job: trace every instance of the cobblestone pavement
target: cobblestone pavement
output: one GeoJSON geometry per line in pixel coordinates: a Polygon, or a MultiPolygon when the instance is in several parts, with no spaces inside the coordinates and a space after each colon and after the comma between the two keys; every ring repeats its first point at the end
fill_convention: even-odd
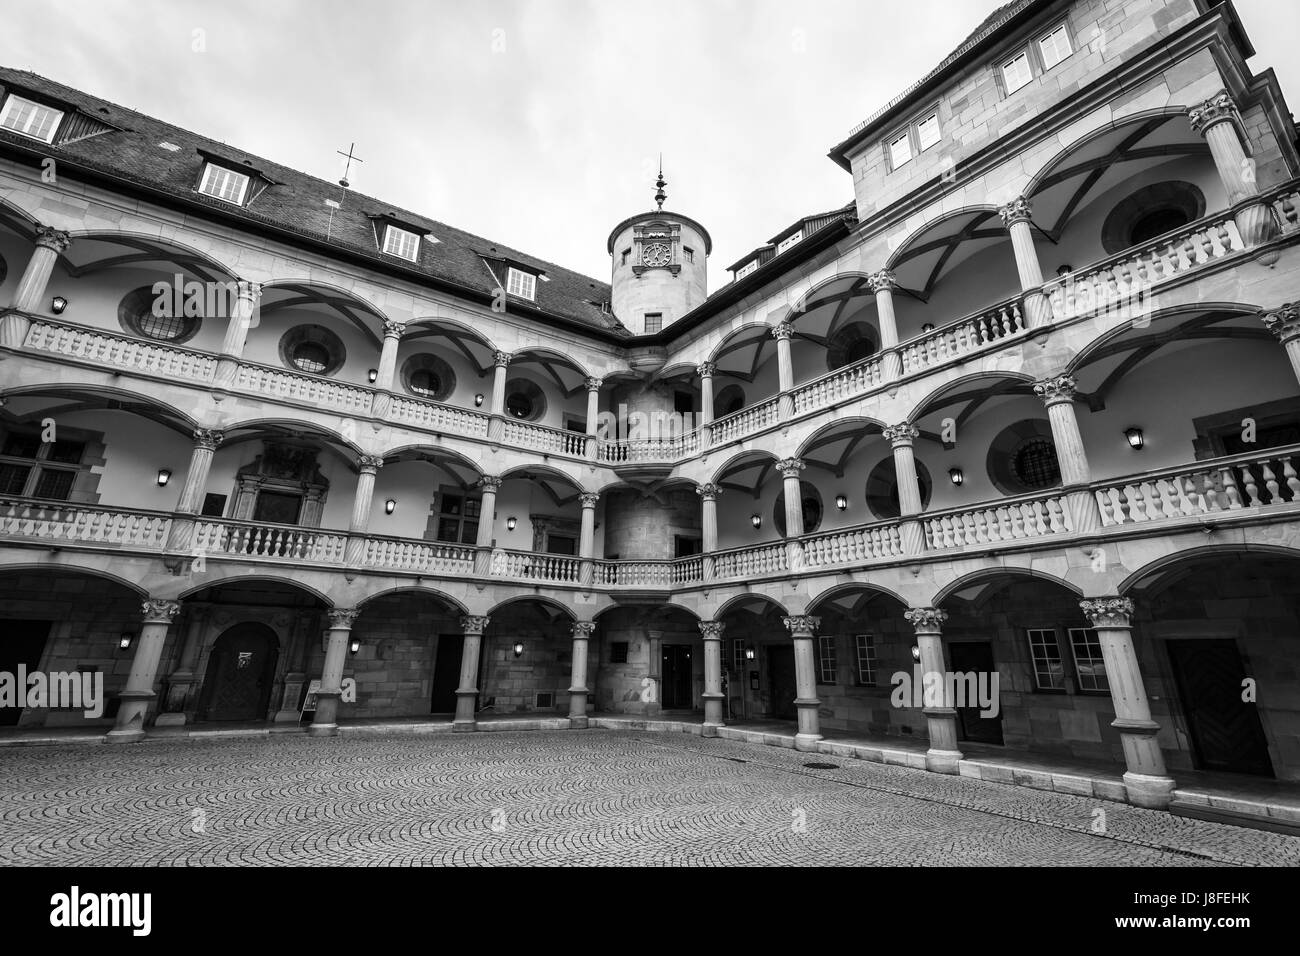
{"type": "Polygon", "coordinates": [[[1300,838],[1191,820],[1089,798],[1010,787],[885,765],[682,735],[593,731],[309,738],[297,736],[202,741],[158,741],[129,746],[33,747],[0,751],[0,863],[12,865],[433,864],[701,864],[1079,865],[1300,864],[1300,838]],[[833,764],[836,769],[809,769],[808,763],[833,764]]]}

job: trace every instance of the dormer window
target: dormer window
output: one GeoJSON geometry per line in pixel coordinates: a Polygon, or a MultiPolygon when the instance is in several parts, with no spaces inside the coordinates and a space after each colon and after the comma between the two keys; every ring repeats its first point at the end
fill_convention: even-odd
{"type": "Polygon", "coordinates": [[[531,301],[535,299],[536,276],[510,266],[508,271],[507,294],[527,299],[531,301]]]}
{"type": "Polygon", "coordinates": [[[1028,84],[1032,79],[1032,73],[1027,52],[1022,52],[1003,64],[1002,72],[1007,94],[1013,93],[1028,84]]]}
{"type": "Polygon", "coordinates": [[[15,95],[10,95],[4,105],[3,112],[0,112],[0,126],[25,136],[47,143],[52,142],[59,123],[64,113],[15,95]]]}
{"type": "Polygon", "coordinates": [[[415,263],[418,259],[420,237],[417,234],[390,224],[385,226],[383,253],[394,255],[415,263]]]}
{"type": "Polygon", "coordinates": [[[938,118],[937,114],[931,114],[922,120],[917,126],[918,144],[922,153],[939,142],[941,137],[938,118]]]}
{"type": "Polygon", "coordinates": [[[803,236],[802,230],[799,230],[780,242],[777,249],[777,254],[779,255],[802,240],[803,236]]]}
{"type": "Polygon", "coordinates": [[[1038,42],[1044,70],[1048,70],[1073,54],[1066,26],[1062,24],[1040,38],[1038,42]]]}
{"type": "Polygon", "coordinates": [[[735,276],[736,280],[742,279],[755,271],[758,266],[758,260],[752,260],[736,272],[735,276]]]}
{"type": "Polygon", "coordinates": [[[905,129],[902,133],[892,140],[888,146],[891,169],[897,169],[911,160],[912,152],[909,131],[905,129]]]}
{"type": "Polygon", "coordinates": [[[205,168],[199,187],[200,193],[237,205],[242,205],[249,183],[249,176],[209,162],[205,168]]]}

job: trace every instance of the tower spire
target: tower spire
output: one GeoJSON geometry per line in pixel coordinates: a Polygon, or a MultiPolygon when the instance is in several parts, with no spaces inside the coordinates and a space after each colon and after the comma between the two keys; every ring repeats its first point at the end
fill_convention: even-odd
{"type": "Polygon", "coordinates": [[[666,182],[663,176],[662,163],[662,154],[660,154],[659,169],[658,178],[656,182],[657,190],[654,197],[658,208],[661,212],[663,204],[667,197],[664,187],[666,186],[666,182]]]}

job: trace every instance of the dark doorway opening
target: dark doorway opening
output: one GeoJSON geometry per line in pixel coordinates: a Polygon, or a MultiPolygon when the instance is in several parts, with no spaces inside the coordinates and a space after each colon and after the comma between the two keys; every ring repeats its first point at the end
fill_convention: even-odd
{"type": "Polygon", "coordinates": [[[1274,777],[1268,746],[1255,702],[1242,701],[1243,682],[1247,676],[1245,666],[1235,641],[1228,639],[1181,639],[1166,642],[1182,709],[1185,714],[1197,769],[1274,777]]]}
{"type": "Polygon", "coordinates": [[[663,710],[688,710],[692,708],[692,649],[690,645],[664,644],[661,649],[662,674],[662,691],[661,704],[663,710]]]}
{"type": "MultiPolygon", "coordinates": [[[[999,703],[996,716],[981,717],[981,706],[965,706],[957,707],[959,739],[965,741],[1002,745],[1004,741],[1002,726],[1002,711],[999,703]]],[[[994,660],[991,642],[953,643],[948,646],[949,669],[954,673],[990,675],[994,672],[994,660]]],[[[991,676],[984,676],[983,681],[977,681],[976,686],[992,687],[991,676]]],[[[963,686],[969,686],[969,682],[964,682],[963,686]]]]}
{"type": "Polygon", "coordinates": [[[269,626],[254,621],[232,626],[217,639],[210,654],[200,698],[199,719],[211,721],[248,721],[264,719],[267,712],[278,656],[278,638],[269,626]]]}
{"type": "Polygon", "coordinates": [[[456,691],[459,685],[461,665],[464,647],[464,634],[441,634],[438,639],[432,681],[431,714],[454,714],[456,707],[456,691]]]}
{"type": "MultiPolygon", "coordinates": [[[[0,671],[14,675],[16,680],[19,665],[23,665],[29,673],[39,669],[51,627],[51,621],[25,620],[5,620],[0,623],[0,671]]],[[[0,707],[0,726],[15,726],[21,718],[23,707],[0,707]]],[[[16,688],[21,696],[25,692],[25,688],[16,688]]]]}
{"type": "Polygon", "coordinates": [[[767,658],[770,693],[770,707],[772,716],[779,719],[793,720],[797,719],[797,709],[794,702],[797,695],[797,680],[793,644],[777,644],[767,647],[767,658]]]}

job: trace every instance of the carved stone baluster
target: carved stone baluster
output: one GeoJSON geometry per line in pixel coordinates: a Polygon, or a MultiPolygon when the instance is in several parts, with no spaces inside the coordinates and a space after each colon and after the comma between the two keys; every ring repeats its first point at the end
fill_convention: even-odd
{"type": "Polygon", "coordinates": [[[989,543],[989,537],[987,531],[987,518],[986,511],[976,511],[973,518],[976,542],[982,544],[989,543]]]}
{"type": "Polygon", "coordinates": [[[1239,509],[1243,507],[1236,481],[1234,470],[1230,466],[1222,469],[1223,482],[1228,500],[1228,510],[1234,510],[1239,509]]]}
{"type": "Polygon", "coordinates": [[[1062,517],[1062,509],[1060,501],[1055,498],[1050,498],[1047,503],[1049,524],[1051,532],[1054,534],[1063,532],[1066,528],[1065,523],[1062,517]]]}
{"type": "Polygon", "coordinates": [[[1279,485],[1268,460],[1265,460],[1262,464],[1262,472],[1266,487],[1269,496],[1268,503],[1273,504],[1280,503],[1279,485]]]}
{"type": "Polygon", "coordinates": [[[1252,507],[1260,506],[1263,503],[1258,494],[1258,490],[1255,477],[1248,465],[1243,464],[1239,466],[1241,470],[1243,479],[1243,483],[1247,496],[1247,504],[1252,507]]]}
{"type": "Polygon", "coordinates": [[[1300,501],[1300,478],[1297,477],[1297,473],[1291,462],[1291,456],[1282,458],[1283,468],[1283,476],[1290,490],[1292,502],[1300,501]]]}

